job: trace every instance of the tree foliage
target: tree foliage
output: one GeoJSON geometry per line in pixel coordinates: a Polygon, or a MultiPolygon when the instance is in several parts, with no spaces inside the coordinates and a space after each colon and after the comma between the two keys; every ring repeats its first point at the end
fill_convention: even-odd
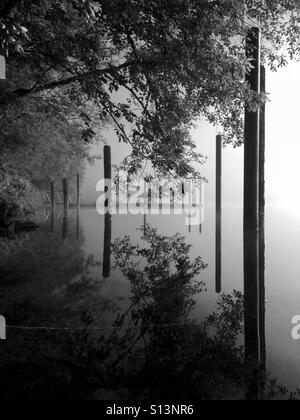
{"type": "Polygon", "coordinates": [[[224,130],[226,141],[241,144],[243,140],[243,111],[245,106],[253,108],[261,105],[265,98],[252,92],[245,79],[245,73],[252,67],[245,54],[245,36],[250,27],[259,26],[264,40],[263,61],[274,69],[286,64],[288,57],[293,58],[299,56],[300,13],[297,0],[277,2],[269,0],[113,0],[67,0],[22,0],[17,2],[3,3],[0,25],[3,49],[9,54],[9,75],[12,68],[28,68],[31,76],[27,80],[8,82],[2,92],[0,102],[2,107],[12,101],[32,95],[67,88],[71,96],[74,87],[77,101],[91,100],[97,105],[100,118],[110,118],[115,125],[118,138],[133,145],[133,166],[140,167],[142,159],[149,159],[156,169],[184,176],[193,171],[191,162],[202,158],[195,152],[195,146],[189,134],[190,127],[201,115],[224,130]]]}
{"type": "Polygon", "coordinates": [[[0,115],[1,126],[0,147],[0,220],[4,213],[8,213],[12,216],[20,216],[28,211],[33,211],[40,208],[42,197],[39,191],[49,191],[51,181],[55,182],[57,191],[62,191],[62,180],[65,176],[74,183],[70,182],[70,193],[72,193],[76,183],[75,181],[77,173],[83,174],[84,162],[89,152],[89,139],[83,140],[86,130],[82,119],[78,117],[78,108],[73,106],[66,95],[57,95],[53,97],[46,97],[34,96],[25,101],[21,100],[17,104],[10,104],[0,115]]]}

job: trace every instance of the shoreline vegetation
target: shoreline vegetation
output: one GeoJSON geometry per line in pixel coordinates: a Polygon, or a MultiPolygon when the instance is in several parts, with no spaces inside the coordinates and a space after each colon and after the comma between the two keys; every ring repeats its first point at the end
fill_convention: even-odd
{"type": "Polygon", "coordinates": [[[90,159],[89,152],[91,139],[83,139],[83,122],[79,115],[80,109],[73,106],[64,94],[53,100],[53,104],[49,103],[50,98],[46,95],[41,97],[35,97],[26,101],[20,101],[0,112],[1,125],[0,148],[0,230],[10,237],[13,230],[20,231],[35,228],[34,223],[29,220],[37,211],[43,208],[42,191],[49,191],[51,180],[60,186],[64,177],[76,179],[77,173],[83,174],[86,162],[90,159]],[[64,115],[60,114],[64,110],[64,115]]]}

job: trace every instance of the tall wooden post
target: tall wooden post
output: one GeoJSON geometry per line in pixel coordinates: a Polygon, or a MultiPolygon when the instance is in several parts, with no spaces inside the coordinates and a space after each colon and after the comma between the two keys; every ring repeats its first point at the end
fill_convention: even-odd
{"type": "Polygon", "coordinates": [[[112,225],[112,221],[110,213],[106,213],[105,216],[104,238],[104,242],[103,261],[103,276],[104,278],[108,278],[110,277],[111,265],[111,247],[112,225]]]}
{"type": "Polygon", "coordinates": [[[78,172],[77,177],[77,204],[76,202],[77,206],[77,209],[80,209],[80,175],[78,172]]]}
{"type": "Polygon", "coordinates": [[[185,201],[184,203],[185,199],[185,183],[183,182],[181,186],[182,198],[182,210],[186,209],[185,208],[185,201]]]}
{"type": "Polygon", "coordinates": [[[104,157],[104,171],[105,187],[105,191],[107,198],[105,204],[106,208],[110,208],[111,202],[111,185],[112,173],[111,152],[111,147],[105,144],[103,153],[104,157]]]}
{"type": "Polygon", "coordinates": [[[149,183],[148,186],[148,213],[150,214],[152,206],[152,196],[151,183],[149,183]]]}
{"type": "Polygon", "coordinates": [[[189,233],[193,232],[192,231],[191,218],[191,212],[193,212],[193,188],[192,181],[190,178],[189,182],[188,191],[188,195],[189,205],[188,203],[189,209],[189,233]]]}
{"type": "Polygon", "coordinates": [[[80,234],[80,208],[77,208],[76,219],[76,240],[79,240],[80,234]]]}
{"type": "MultiPolygon", "coordinates": [[[[255,111],[246,108],[245,114],[244,159],[244,295],[245,327],[245,355],[246,361],[253,363],[253,373],[252,380],[249,386],[248,399],[257,399],[259,394],[259,385],[257,381],[257,369],[259,366],[260,354],[259,331],[259,242],[258,238],[259,220],[259,141],[260,115],[259,110],[255,111]]],[[[254,28],[248,32],[246,47],[247,58],[251,60],[252,68],[249,74],[247,74],[247,81],[252,90],[256,93],[260,93],[260,32],[258,28],[254,28]]]]}
{"type": "Polygon", "coordinates": [[[76,221],[76,239],[79,240],[80,232],[80,208],[81,204],[80,199],[80,175],[78,172],[76,181],[76,204],[77,208],[76,221]]]}
{"type": "Polygon", "coordinates": [[[159,213],[162,214],[163,206],[162,200],[163,198],[163,189],[161,185],[159,188],[159,213]]]}
{"type": "Polygon", "coordinates": [[[170,208],[171,214],[174,214],[175,210],[175,192],[173,188],[171,186],[170,191],[170,208]]]}
{"type": "MultiPolygon", "coordinates": [[[[259,159],[259,308],[260,330],[260,363],[262,371],[266,369],[266,350],[265,327],[265,302],[266,298],[265,293],[265,117],[266,107],[263,105],[260,116],[260,136],[259,159]]],[[[266,69],[261,65],[261,82],[260,84],[262,93],[266,93],[266,69]]]]}
{"type": "Polygon", "coordinates": [[[55,185],[54,181],[51,181],[50,188],[51,204],[51,208],[50,225],[50,229],[51,233],[54,233],[54,231],[55,209],[56,205],[55,207],[55,185]]]}
{"type": "Polygon", "coordinates": [[[222,289],[222,222],[222,161],[222,136],[218,135],[216,139],[216,258],[216,293],[221,293],[222,289]]]}
{"type": "Polygon", "coordinates": [[[116,199],[117,201],[116,206],[117,214],[119,214],[120,210],[120,176],[119,169],[118,171],[115,183],[116,191],[116,199]]]}
{"type": "Polygon", "coordinates": [[[50,232],[53,233],[54,233],[55,227],[55,215],[54,211],[51,211],[50,222],[50,232]]]}
{"type": "Polygon", "coordinates": [[[127,204],[127,211],[129,214],[129,203],[131,195],[130,190],[130,183],[131,181],[130,176],[131,175],[127,174],[127,182],[126,186],[127,190],[126,196],[127,204]]]}
{"type": "Polygon", "coordinates": [[[147,218],[146,211],[143,216],[144,228],[144,236],[146,235],[147,227],[147,218]]]}
{"type": "Polygon", "coordinates": [[[68,211],[69,207],[69,188],[68,181],[65,177],[63,180],[63,194],[64,210],[67,211],[68,211]]]}
{"type": "Polygon", "coordinates": [[[199,233],[202,234],[203,230],[202,228],[204,212],[204,194],[203,185],[203,181],[201,178],[200,183],[200,217],[199,233]]]}
{"type": "Polygon", "coordinates": [[[51,208],[53,214],[55,211],[55,184],[53,180],[51,183],[51,208]]]}
{"type": "Polygon", "coordinates": [[[111,153],[111,146],[107,145],[105,145],[104,148],[104,175],[105,179],[111,180],[112,178],[112,172],[111,153]]]}
{"type": "Polygon", "coordinates": [[[69,222],[68,218],[69,214],[68,216],[68,211],[64,211],[63,220],[63,231],[62,235],[63,239],[67,239],[68,235],[69,222]]]}
{"type": "Polygon", "coordinates": [[[63,239],[66,239],[68,234],[68,220],[69,200],[69,187],[67,178],[64,178],[63,181],[63,200],[64,206],[63,225],[63,235],[62,233],[63,239]]]}
{"type": "MultiPolygon", "coordinates": [[[[104,238],[103,264],[103,277],[107,279],[110,275],[111,265],[111,234],[112,224],[111,215],[108,211],[105,215],[104,238]]],[[[107,195],[106,206],[109,210],[111,203],[111,189],[112,171],[111,152],[111,148],[109,145],[105,145],[103,154],[104,156],[104,169],[105,187],[105,191],[107,195]]]]}

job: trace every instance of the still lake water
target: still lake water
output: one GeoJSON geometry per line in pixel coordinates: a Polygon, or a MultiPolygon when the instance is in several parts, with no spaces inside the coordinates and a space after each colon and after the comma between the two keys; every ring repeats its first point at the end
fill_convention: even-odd
{"type": "MultiPolygon", "coordinates": [[[[79,234],[76,238],[78,229],[76,211],[70,213],[67,234],[62,239],[63,225],[62,217],[54,221],[54,230],[51,234],[51,222],[40,215],[42,223],[40,231],[24,235],[1,259],[1,280],[0,296],[2,312],[6,315],[8,324],[16,327],[8,328],[7,344],[0,343],[2,363],[12,350],[12,342],[17,359],[26,350],[26,346],[34,340],[39,349],[39,357],[49,356],[49,349],[41,337],[37,338],[34,330],[21,329],[39,327],[71,330],[75,337],[83,326],[83,316],[89,317],[88,331],[102,332],[105,336],[113,330],[117,316],[126,312],[132,303],[132,284],[120,269],[114,267],[114,255],[111,256],[111,272],[109,278],[103,278],[104,226],[106,221],[92,207],[81,210],[79,234]]],[[[300,226],[295,219],[288,217],[279,207],[267,206],[266,240],[266,344],[267,370],[283,384],[293,390],[300,386],[299,343],[291,339],[291,318],[300,312],[299,303],[300,285],[298,280],[300,249],[300,226]]],[[[191,261],[200,256],[207,266],[199,275],[199,279],[205,283],[207,290],[193,296],[196,303],[188,317],[201,322],[215,310],[218,297],[215,291],[215,207],[208,204],[205,209],[205,221],[200,234],[199,227],[193,226],[190,233],[184,216],[149,216],[147,222],[151,227],[156,228],[159,234],[169,238],[179,232],[192,247],[190,253],[191,261]]],[[[234,290],[243,292],[242,219],[242,207],[237,205],[223,207],[222,284],[222,293],[232,294],[234,290]]],[[[123,216],[113,216],[111,221],[112,241],[129,235],[132,243],[143,247],[143,217],[123,216]]],[[[58,341],[63,348],[69,333],[61,330],[58,341]]],[[[120,394],[101,393],[98,398],[120,398],[120,394]]]]}

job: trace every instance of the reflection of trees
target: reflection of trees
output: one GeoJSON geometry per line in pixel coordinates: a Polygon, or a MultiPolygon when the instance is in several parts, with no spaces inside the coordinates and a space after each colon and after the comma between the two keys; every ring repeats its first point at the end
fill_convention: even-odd
{"type": "Polygon", "coordinates": [[[199,257],[192,263],[189,258],[189,253],[191,246],[186,245],[183,237],[176,235],[171,238],[159,236],[156,231],[148,227],[145,232],[145,239],[150,247],[142,249],[131,245],[129,237],[116,241],[113,246],[113,251],[117,268],[131,281],[134,307],[132,314],[137,311],[139,315],[143,314],[143,319],[139,316],[141,322],[176,323],[184,321],[194,303],[193,296],[201,292],[205,285],[196,278],[206,266],[199,257]]]}
{"type": "Polygon", "coordinates": [[[21,304],[26,301],[31,302],[38,312],[33,316],[33,320],[40,321],[39,317],[44,308],[48,308],[49,314],[53,319],[55,312],[58,319],[57,311],[61,312],[62,308],[59,302],[62,297],[61,292],[70,282],[84,271],[85,265],[85,257],[83,249],[83,237],[80,241],[75,241],[74,224],[72,220],[70,222],[70,236],[64,241],[62,241],[61,234],[61,228],[56,230],[53,234],[49,235],[48,230],[48,226],[44,225],[37,231],[29,234],[23,234],[17,237],[15,241],[11,242],[1,241],[1,255],[0,270],[1,274],[0,287],[1,295],[3,295],[1,302],[3,311],[3,306],[9,297],[21,304]]]}
{"type": "MultiPolygon", "coordinates": [[[[195,297],[202,292],[205,286],[199,278],[199,274],[206,267],[201,258],[191,261],[189,254],[191,248],[179,234],[171,238],[161,236],[153,229],[147,227],[144,236],[147,245],[144,249],[132,244],[129,237],[117,240],[113,245],[113,252],[116,266],[131,283],[132,289],[132,305],[126,313],[118,316],[113,333],[106,339],[98,343],[106,352],[102,351],[102,364],[108,371],[110,376],[102,376],[102,390],[97,394],[99,398],[105,398],[109,395],[114,398],[188,400],[233,398],[242,399],[246,397],[253,371],[245,365],[244,349],[240,344],[243,331],[244,304],[242,294],[236,291],[231,295],[220,296],[216,312],[200,323],[192,319],[191,312],[195,304],[195,297]]],[[[275,382],[266,382],[265,393],[261,398],[286,397],[290,396],[287,390],[278,389],[275,382]]]]}
{"type": "MultiPolygon", "coordinates": [[[[220,296],[216,313],[201,321],[195,321],[191,316],[195,303],[195,298],[206,288],[200,277],[206,266],[201,258],[190,260],[190,247],[179,234],[172,237],[161,236],[147,225],[144,237],[146,244],[143,248],[132,244],[129,237],[117,240],[112,245],[115,267],[131,284],[131,302],[127,309],[121,310],[121,306],[102,293],[102,288],[106,280],[99,274],[98,265],[93,258],[83,259],[79,247],[74,251],[73,245],[63,242],[64,248],[69,246],[74,254],[63,252],[55,235],[52,239],[56,247],[48,252],[56,261],[58,253],[69,259],[64,268],[64,277],[72,264],[78,264],[70,277],[55,281],[55,287],[59,297],[56,301],[56,312],[53,303],[53,293],[49,302],[49,313],[43,313],[46,324],[63,316],[65,326],[71,326],[68,330],[28,332],[24,343],[24,332],[15,333],[13,342],[6,342],[1,351],[1,370],[0,393],[9,398],[55,398],[84,399],[93,397],[99,399],[153,399],[182,401],[208,399],[244,399],[248,389],[248,372],[239,338],[243,332],[243,295],[235,291],[232,296],[220,296]],[[64,309],[59,312],[58,307],[63,302],[64,309]]],[[[278,389],[276,383],[267,382],[263,398],[278,398],[278,389]]],[[[31,280],[27,278],[25,283],[15,283],[12,289],[14,294],[31,280]]],[[[288,391],[281,389],[279,394],[286,398],[290,397],[288,391]]],[[[48,270],[51,263],[47,256],[43,261],[48,270]]],[[[23,312],[28,315],[31,309],[23,306],[23,312]]],[[[31,321],[36,311],[38,306],[34,306],[31,321]]],[[[38,249],[44,244],[40,237],[38,249]]],[[[37,250],[35,245],[32,249],[34,254],[37,250]]],[[[42,299],[46,299],[44,291],[42,299]]]]}
{"type": "Polygon", "coordinates": [[[231,298],[222,298],[218,312],[202,323],[197,323],[191,319],[191,311],[195,304],[195,297],[202,292],[205,286],[199,278],[201,271],[206,268],[201,258],[191,261],[189,254],[191,248],[179,234],[169,238],[158,235],[156,231],[147,227],[144,238],[149,245],[142,249],[131,244],[128,236],[114,243],[113,250],[117,267],[132,283],[132,307],[127,320],[121,318],[119,325],[128,323],[137,327],[134,334],[130,328],[129,343],[123,344],[126,336],[122,336],[123,351],[117,351],[117,358],[110,364],[116,369],[125,370],[128,377],[129,398],[214,398],[232,392],[241,385],[242,353],[236,344],[236,339],[241,331],[243,314],[242,297],[238,292],[231,298]],[[215,329],[215,334],[210,333],[215,329]]]}

